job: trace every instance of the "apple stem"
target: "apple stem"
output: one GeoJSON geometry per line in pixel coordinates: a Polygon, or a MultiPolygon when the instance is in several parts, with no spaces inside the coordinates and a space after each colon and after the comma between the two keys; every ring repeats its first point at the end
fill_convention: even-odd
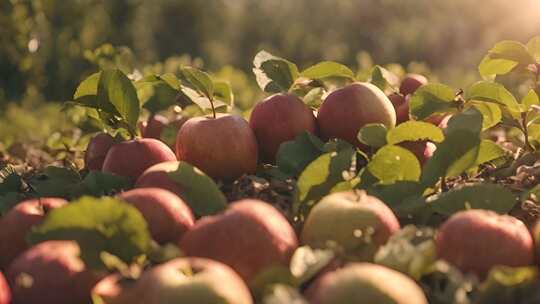
{"type": "Polygon", "coordinates": [[[213,118],[216,119],[216,112],[214,104],[213,99],[212,97],[209,97],[209,99],[211,106],[212,110],[213,118]]]}

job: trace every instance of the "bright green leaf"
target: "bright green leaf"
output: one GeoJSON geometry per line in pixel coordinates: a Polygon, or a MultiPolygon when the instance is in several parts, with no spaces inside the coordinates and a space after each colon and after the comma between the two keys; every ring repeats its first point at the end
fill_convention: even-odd
{"type": "Polygon", "coordinates": [[[231,86],[229,82],[216,80],[215,82],[214,80],[214,97],[218,100],[219,100],[230,106],[233,106],[234,102],[234,98],[231,86]]]}
{"type": "Polygon", "coordinates": [[[502,113],[501,108],[497,104],[482,102],[477,102],[472,105],[481,113],[483,117],[482,124],[482,130],[486,130],[498,124],[502,119],[502,113]]]}
{"type": "Polygon", "coordinates": [[[403,123],[394,128],[389,131],[386,136],[386,140],[388,143],[393,145],[401,142],[408,141],[423,141],[428,140],[434,142],[442,142],[444,139],[444,135],[442,130],[438,127],[430,123],[418,121],[412,121],[412,120],[403,123]]]}
{"type": "Polygon", "coordinates": [[[121,117],[126,124],[130,127],[132,131],[136,129],[136,125],[139,117],[140,109],[140,103],[135,88],[129,78],[119,70],[115,69],[116,70],[107,70],[102,72],[98,86],[98,95],[99,107],[110,114],[117,115],[121,117]],[[112,105],[114,112],[111,111],[111,107],[108,105],[112,105]]]}
{"type": "Polygon", "coordinates": [[[456,107],[453,101],[455,97],[455,92],[452,88],[442,84],[434,83],[429,83],[419,88],[412,96],[410,102],[410,113],[419,120],[423,120],[435,113],[447,111],[456,107]]]}
{"type": "Polygon", "coordinates": [[[329,61],[325,61],[317,64],[308,68],[301,72],[300,77],[311,79],[322,79],[332,77],[342,77],[352,79],[354,79],[354,73],[346,66],[335,62],[329,61]]]}
{"type": "Polygon", "coordinates": [[[101,74],[101,72],[99,72],[91,75],[81,82],[77,88],[73,98],[75,100],[85,96],[95,96],[97,95],[98,85],[101,74]]]}
{"type": "Polygon", "coordinates": [[[399,79],[396,75],[384,68],[380,66],[376,65],[372,70],[371,77],[371,81],[369,81],[384,91],[385,90],[389,87],[397,87],[399,83],[399,79]]]}
{"type": "Polygon", "coordinates": [[[380,182],[384,184],[390,184],[399,181],[418,181],[421,173],[421,167],[419,161],[413,153],[399,146],[387,145],[378,150],[369,163],[367,168],[372,175],[379,179],[380,182]]]}
{"type": "Polygon", "coordinates": [[[360,142],[371,147],[378,148],[386,145],[387,141],[386,137],[388,132],[387,127],[383,124],[373,123],[375,124],[368,124],[361,128],[359,132],[357,137],[360,142]]]}
{"type": "Polygon", "coordinates": [[[210,99],[213,99],[214,93],[214,84],[209,74],[205,72],[195,68],[191,67],[182,67],[181,72],[183,77],[191,87],[203,95],[210,99]]]}
{"type": "Polygon", "coordinates": [[[506,106],[510,111],[519,112],[520,110],[520,105],[512,94],[502,85],[497,83],[485,81],[481,81],[472,85],[466,92],[465,99],[468,100],[474,100],[492,102],[500,104],[506,106]]]}
{"type": "Polygon", "coordinates": [[[526,108],[527,109],[529,109],[531,106],[536,105],[540,106],[540,102],[539,97],[536,92],[537,91],[531,90],[530,90],[527,95],[523,98],[521,102],[526,108]]]}

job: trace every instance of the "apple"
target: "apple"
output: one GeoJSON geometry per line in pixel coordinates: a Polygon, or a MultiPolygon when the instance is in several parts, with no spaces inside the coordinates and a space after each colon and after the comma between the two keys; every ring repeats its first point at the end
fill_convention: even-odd
{"type": "Polygon", "coordinates": [[[275,94],[259,102],[253,109],[250,118],[249,123],[257,139],[261,158],[270,162],[274,161],[276,155],[281,144],[284,142],[292,140],[298,135],[306,131],[316,135],[317,131],[316,119],[311,109],[303,103],[301,99],[294,95],[290,94],[275,94]]]}
{"type": "Polygon", "coordinates": [[[183,303],[212,304],[216,303],[231,304],[253,304],[252,298],[247,287],[240,277],[229,267],[221,263],[207,259],[195,258],[178,258],[165,263],[151,268],[143,273],[137,282],[136,289],[136,301],[133,303],[148,304],[175,303],[183,303]]]}
{"type": "Polygon", "coordinates": [[[398,93],[395,93],[388,96],[389,99],[393,105],[396,112],[396,124],[400,124],[410,119],[409,114],[409,95],[407,96],[402,95],[398,93]]]}
{"type": "Polygon", "coordinates": [[[158,115],[151,115],[148,120],[148,121],[140,125],[141,134],[143,138],[149,138],[160,139],[162,130],[164,129],[169,122],[167,118],[161,115],[157,114],[158,115]]]}
{"type": "Polygon", "coordinates": [[[10,304],[11,302],[11,292],[4,276],[0,271],[0,304],[10,304]]]}
{"type": "Polygon", "coordinates": [[[6,275],[9,283],[12,288],[13,303],[36,304],[59,304],[90,303],[90,290],[99,280],[99,276],[86,268],[80,257],[80,249],[76,242],[69,241],[46,241],[32,247],[17,257],[8,268],[6,275]]]}
{"type": "Polygon", "coordinates": [[[437,147],[435,144],[429,141],[407,141],[397,144],[400,146],[408,150],[414,154],[417,158],[422,166],[432,157],[437,147]]]}
{"type": "Polygon", "coordinates": [[[324,140],[335,138],[343,139],[361,148],[366,148],[357,140],[357,135],[360,129],[365,125],[371,123],[380,123],[385,125],[389,128],[393,128],[396,123],[396,112],[391,102],[385,94],[377,87],[369,83],[353,83],[330,93],[323,102],[318,113],[317,120],[320,133],[324,140]]]}
{"type": "Polygon", "coordinates": [[[99,297],[103,302],[103,304],[136,304],[138,300],[135,296],[134,289],[136,285],[136,279],[126,278],[119,274],[111,274],[100,280],[92,289],[91,294],[99,297]]]}
{"type": "Polygon", "coordinates": [[[361,259],[371,259],[379,247],[387,242],[390,236],[400,230],[400,225],[396,217],[388,206],[375,197],[367,195],[365,191],[359,190],[332,193],[321,199],[311,210],[306,219],[300,235],[301,242],[314,248],[324,248],[330,246],[337,245],[348,254],[353,255],[361,259]]]}
{"type": "Polygon", "coordinates": [[[415,304],[427,304],[428,302],[424,293],[418,284],[413,280],[404,274],[383,266],[369,263],[351,263],[342,268],[332,272],[328,272],[316,279],[306,291],[306,296],[311,304],[332,304],[336,303],[343,304],[370,303],[415,304]]]}
{"type": "Polygon", "coordinates": [[[175,161],[176,157],[173,151],[165,144],[158,140],[150,138],[141,138],[114,144],[108,152],[105,159],[102,170],[108,172],[118,175],[127,177],[135,180],[148,168],[155,164],[167,161],[175,161]]]}
{"type": "Polygon", "coordinates": [[[534,250],[533,239],[524,223],[510,215],[500,215],[492,211],[474,209],[456,213],[442,224],[435,238],[438,256],[457,267],[464,272],[471,273],[483,278],[494,265],[502,265],[515,267],[532,265],[534,257],[534,250]]]}
{"type": "Polygon", "coordinates": [[[221,115],[216,118],[198,117],[189,119],[181,128],[177,135],[176,150],[178,160],[185,161],[198,168],[210,176],[216,179],[229,180],[233,180],[245,174],[253,173],[257,170],[258,152],[257,142],[254,133],[245,119],[236,115],[221,115]]]}
{"type": "Polygon", "coordinates": [[[85,168],[89,170],[100,171],[102,168],[106,155],[109,150],[114,144],[114,138],[110,135],[106,133],[99,133],[90,139],[87,147],[84,158],[85,168]]]}
{"type": "Polygon", "coordinates": [[[158,188],[140,188],[124,192],[118,195],[119,198],[131,204],[139,210],[148,224],[152,238],[161,244],[169,242],[174,243],[179,242],[184,233],[190,229],[194,224],[195,220],[192,211],[180,197],[169,191],[158,188]]]}
{"type": "Polygon", "coordinates": [[[248,283],[263,271],[272,266],[288,265],[293,252],[297,248],[298,244],[295,232],[284,216],[272,206],[262,201],[251,199],[246,199],[232,203],[224,213],[216,215],[204,217],[198,220],[193,228],[185,234],[180,243],[180,248],[189,256],[208,258],[224,263],[234,269],[248,283]]]}
{"type": "Polygon", "coordinates": [[[428,83],[428,81],[426,77],[422,75],[418,74],[407,74],[402,81],[399,90],[402,95],[409,95],[414,93],[419,87],[428,83]]]}
{"type": "Polygon", "coordinates": [[[24,201],[18,204],[8,211],[4,216],[0,218],[0,268],[4,269],[16,257],[28,248],[26,240],[26,236],[30,231],[32,227],[41,223],[44,219],[49,211],[53,209],[62,207],[68,203],[66,200],[59,198],[39,198],[24,201]]]}
{"type": "Polygon", "coordinates": [[[180,185],[170,178],[168,174],[177,170],[180,163],[179,161],[169,161],[156,164],[145,170],[141,176],[137,180],[135,184],[135,188],[142,188],[153,187],[168,190],[174,193],[179,196],[182,196],[182,190],[180,185]]]}

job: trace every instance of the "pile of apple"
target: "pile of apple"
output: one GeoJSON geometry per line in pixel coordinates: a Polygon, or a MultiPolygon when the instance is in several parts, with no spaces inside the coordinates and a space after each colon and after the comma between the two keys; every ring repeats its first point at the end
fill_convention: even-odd
{"type": "MultiPolygon", "coordinates": [[[[220,214],[196,218],[182,197],[183,189],[169,177],[168,173],[174,171],[180,162],[188,162],[216,180],[230,181],[255,172],[260,163],[272,163],[281,144],[307,131],[326,140],[337,138],[345,140],[361,149],[367,149],[356,139],[360,128],[369,123],[381,123],[390,128],[409,119],[408,103],[410,95],[428,80],[420,75],[408,75],[401,83],[400,92],[387,96],[377,87],[368,83],[353,83],[329,93],[316,114],[297,97],[289,94],[276,94],[255,105],[249,121],[237,115],[219,115],[215,117],[200,117],[175,122],[179,127],[174,150],[156,138],[169,122],[156,115],[141,127],[144,138],[118,142],[106,133],[99,134],[90,141],[85,158],[87,168],[129,177],[135,184],[134,189],[120,193],[117,197],[138,209],[147,222],[152,238],[159,244],[173,243],[178,246],[185,256],[145,269],[137,279],[127,278],[118,273],[109,274],[97,273],[86,268],[79,256],[81,250],[75,241],[46,241],[29,248],[24,238],[32,228],[42,222],[50,210],[64,207],[69,202],[58,198],[41,198],[21,202],[0,219],[0,268],[4,273],[0,278],[0,304],[61,304],[88,303],[92,294],[109,304],[119,303],[215,303],[248,304],[254,302],[251,290],[259,276],[275,266],[288,265],[295,250],[302,245],[318,248],[338,248],[358,260],[324,268],[300,290],[309,303],[381,303],[418,304],[427,303],[427,297],[415,280],[395,270],[372,263],[374,255],[400,228],[400,223],[392,211],[384,202],[359,190],[333,193],[320,200],[311,210],[300,230],[296,231],[284,216],[269,203],[253,199],[230,202],[227,209],[220,214]]],[[[438,256],[464,272],[483,278],[494,265],[525,266],[534,264],[534,241],[527,227],[516,218],[481,210],[470,210],[453,214],[440,228],[435,239],[438,256]]],[[[433,154],[435,146],[428,142],[407,142],[400,144],[415,154],[422,164],[433,154]]],[[[430,122],[443,127],[448,117],[431,117],[430,122]]]]}

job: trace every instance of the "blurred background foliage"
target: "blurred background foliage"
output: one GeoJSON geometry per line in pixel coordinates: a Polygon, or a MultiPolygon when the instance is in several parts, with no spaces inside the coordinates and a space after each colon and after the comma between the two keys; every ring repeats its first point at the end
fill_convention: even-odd
{"type": "Polygon", "coordinates": [[[419,72],[456,87],[462,87],[479,78],[476,67],[487,50],[497,41],[510,39],[524,42],[540,33],[540,0],[489,0],[481,1],[459,0],[282,0],[0,0],[0,144],[23,139],[41,138],[52,132],[71,127],[72,118],[66,119],[60,111],[60,102],[69,100],[80,81],[101,67],[118,66],[130,72],[136,69],[142,74],[170,72],[185,64],[202,67],[231,82],[239,108],[249,108],[261,95],[255,84],[251,69],[253,56],[262,48],[293,61],[303,68],[325,59],[338,61],[360,71],[374,64],[398,63],[409,71],[419,72]]]}

